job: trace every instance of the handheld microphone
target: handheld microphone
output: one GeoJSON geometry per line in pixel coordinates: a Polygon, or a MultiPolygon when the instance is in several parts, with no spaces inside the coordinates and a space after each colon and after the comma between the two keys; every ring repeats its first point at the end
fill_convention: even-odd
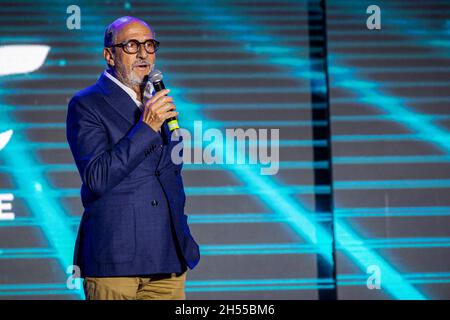
{"type": "MultiPolygon", "coordinates": [[[[153,69],[148,76],[148,81],[152,84],[155,91],[156,92],[158,92],[166,88],[165,87],[163,81],[162,82],[163,78],[162,72],[156,69],[153,69]]],[[[166,120],[170,131],[172,131],[176,129],[179,129],[179,126],[178,121],[176,117],[172,117],[166,120]]],[[[144,95],[148,94],[147,90],[146,89],[144,94],[144,95]]],[[[149,84],[148,83],[145,89],[149,88],[149,84]]]]}

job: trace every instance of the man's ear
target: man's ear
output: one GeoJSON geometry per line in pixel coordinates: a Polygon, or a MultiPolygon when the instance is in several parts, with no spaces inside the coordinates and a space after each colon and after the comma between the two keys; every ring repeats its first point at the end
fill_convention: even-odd
{"type": "Polygon", "coordinates": [[[110,48],[104,48],[103,53],[105,60],[108,66],[113,67],[115,64],[114,60],[114,56],[110,48]]]}

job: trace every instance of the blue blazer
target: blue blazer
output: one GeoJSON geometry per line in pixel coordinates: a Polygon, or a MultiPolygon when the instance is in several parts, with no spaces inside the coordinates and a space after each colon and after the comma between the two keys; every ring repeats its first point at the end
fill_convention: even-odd
{"type": "Polygon", "coordinates": [[[69,102],[66,127],[67,139],[82,181],[81,196],[84,209],[75,246],[74,263],[81,269],[81,277],[125,276],[180,272],[196,266],[200,258],[199,247],[191,235],[184,210],[186,200],[181,173],[182,165],[173,163],[170,156],[172,150],[179,142],[170,140],[171,134],[166,123],[161,128],[161,133],[155,131],[139,119],[141,112],[129,95],[103,74],[96,84],[77,93],[69,102]]]}

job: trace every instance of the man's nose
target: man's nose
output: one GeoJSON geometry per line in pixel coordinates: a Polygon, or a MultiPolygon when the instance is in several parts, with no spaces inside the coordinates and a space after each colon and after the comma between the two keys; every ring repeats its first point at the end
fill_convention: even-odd
{"type": "Polygon", "coordinates": [[[146,50],[145,49],[144,45],[140,45],[139,48],[138,53],[137,51],[137,56],[138,58],[142,58],[144,59],[148,57],[148,54],[146,50]]]}

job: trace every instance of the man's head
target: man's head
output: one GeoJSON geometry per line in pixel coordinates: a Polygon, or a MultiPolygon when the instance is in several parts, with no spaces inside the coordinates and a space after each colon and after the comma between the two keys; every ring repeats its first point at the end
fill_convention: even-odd
{"type": "MultiPolygon", "coordinates": [[[[107,27],[105,31],[104,44],[104,56],[107,64],[115,77],[123,83],[140,93],[140,87],[146,75],[152,70],[155,60],[155,53],[147,53],[144,43],[140,45],[136,53],[128,53],[125,51],[134,51],[127,48],[134,48],[136,43],[128,43],[128,47],[124,47],[119,44],[124,44],[130,40],[136,40],[141,43],[150,40],[154,39],[154,32],[148,24],[141,20],[133,17],[125,16],[116,20],[107,27]],[[113,46],[118,44],[121,46],[113,46]]],[[[147,45],[147,50],[152,49],[147,45]]]]}

